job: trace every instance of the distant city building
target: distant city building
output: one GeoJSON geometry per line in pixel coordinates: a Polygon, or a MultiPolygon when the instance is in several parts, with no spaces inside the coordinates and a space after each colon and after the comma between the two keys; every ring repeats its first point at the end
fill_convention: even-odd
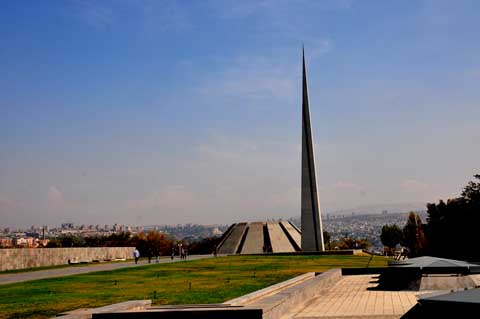
{"type": "Polygon", "coordinates": [[[14,246],[17,246],[27,248],[33,248],[34,246],[35,239],[30,237],[24,238],[26,237],[17,237],[19,238],[14,238],[13,243],[14,246]]]}
{"type": "Polygon", "coordinates": [[[13,246],[13,243],[11,238],[0,238],[0,247],[5,248],[9,248],[13,246]]]}
{"type": "Polygon", "coordinates": [[[62,223],[61,226],[62,229],[72,229],[74,228],[74,224],[70,222],[66,222],[68,223],[62,223]]]}
{"type": "Polygon", "coordinates": [[[218,227],[214,227],[216,228],[213,228],[212,233],[211,231],[212,236],[219,236],[223,234],[223,233],[218,227]]]}

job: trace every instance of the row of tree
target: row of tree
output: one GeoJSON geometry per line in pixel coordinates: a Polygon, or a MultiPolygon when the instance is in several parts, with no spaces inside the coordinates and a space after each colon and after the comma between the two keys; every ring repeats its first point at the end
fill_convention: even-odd
{"type": "Polygon", "coordinates": [[[473,260],[480,260],[480,250],[476,243],[480,243],[480,234],[479,230],[480,222],[480,175],[474,175],[479,182],[472,181],[467,184],[458,198],[450,199],[446,202],[440,200],[438,204],[432,203],[427,205],[428,220],[427,229],[427,237],[429,249],[432,255],[442,257],[473,260]]]}
{"type": "Polygon", "coordinates": [[[397,224],[387,225],[383,226],[381,234],[381,240],[384,246],[388,247],[389,254],[393,254],[394,249],[398,244],[408,248],[408,256],[413,257],[424,255],[426,251],[426,245],[425,228],[419,215],[414,212],[410,212],[406,223],[402,230],[397,224]]]}
{"type": "MultiPolygon", "coordinates": [[[[430,255],[440,257],[479,261],[480,259],[480,249],[476,246],[480,239],[480,234],[478,230],[480,223],[480,182],[469,181],[463,190],[460,197],[450,199],[445,202],[441,200],[437,203],[431,203],[427,204],[427,223],[423,224],[419,216],[414,213],[410,213],[406,224],[402,230],[396,225],[385,225],[382,230],[381,237],[382,242],[385,246],[393,248],[399,243],[408,248],[410,256],[430,255]]],[[[480,175],[475,175],[475,180],[480,180],[480,175]]]]}
{"type": "Polygon", "coordinates": [[[126,247],[135,246],[136,242],[138,242],[139,236],[136,238],[126,231],[121,233],[115,233],[108,236],[94,236],[86,237],[74,235],[63,235],[55,238],[51,238],[46,247],[48,248],[71,247],[126,247]]]}
{"type": "Polygon", "coordinates": [[[164,234],[157,231],[151,231],[147,233],[141,233],[133,235],[127,232],[120,233],[107,236],[98,236],[86,237],[66,235],[51,239],[46,247],[52,248],[57,247],[137,247],[142,257],[169,256],[173,253],[177,254],[180,246],[190,254],[209,254],[213,252],[220,239],[215,237],[191,241],[184,240],[178,241],[164,234]]]}
{"type": "Polygon", "coordinates": [[[339,250],[350,249],[368,249],[372,244],[366,239],[356,239],[349,237],[344,237],[338,240],[331,240],[331,235],[327,231],[323,231],[323,238],[325,249],[330,250],[341,249],[339,250]]]}

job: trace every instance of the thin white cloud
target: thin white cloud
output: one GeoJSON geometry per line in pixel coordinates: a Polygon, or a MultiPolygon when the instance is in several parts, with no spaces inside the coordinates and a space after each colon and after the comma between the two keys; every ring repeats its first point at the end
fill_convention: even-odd
{"type": "Polygon", "coordinates": [[[63,193],[58,187],[54,186],[50,186],[48,190],[47,195],[48,204],[52,206],[57,206],[62,205],[65,203],[63,193]]]}
{"type": "Polygon", "coordinates": [[[141,16],[141,22],[143,25],[143,32],[153,36],[158,32],[175,31],[179,31],[191,28],[194,26],[190,10],[188,10],[188,6],[181,2],[167,1],[145,1],[137,3],[140,7],[142,15],[141,16]]]}
{"type": "MultiPolygon", "coordinates": [[[[310,11],[330,11],[347,10],[351,9],[354,0],[324,0],[320,1],[300,0],[295,1],[281,0],[254,0],[232,1],[220,0],[222,1],[211,1],[213,7],[220,11],[221,17],[229,19],[232,18],[245,18],[253,15],[282,16],[288,13],[292,14],[302,9],[310,11]]],[[[284,21],[286,24],[288,21],[284,21]]]]}
{"type": "Polygon", "coordinates": [[[158,32],[175,31],[187,29],[193,26],[192,21],[191,12],[188,5],[170,1],[152,1],[148,0],[142,1],[119,1],[107,3],[99,1],[87,0],[79,0],[72,2],[71,11],[66,14],[72,15],[80,21],[93,28],[98,29],[104,29],[112,26],[116,24],[121,24],[128,21],[139,27],[140,32],[142,36],[158,36],[158,32]]]}
{"type": "Polygon", "coordinates": [[[428,184],[414,179],[410,179],[402,182],[401,185],[402,190],[406,192],[414,192],[414,193],[427,191],[431,189],[431,185],[428,184]]]}
{"type": "Polygon", "coordinates": [[[218,96],[237,98],[262,99],[268,98],[285,99],[291,99],[295,97],[297,82],[295,76],[298,72],[293,72],[293,64],[276,63],[272,60],[267,58],[242,56],[234,59],[226,64],[226,68],[204,80],[198,89],[201,94],[210,98],[218,96]]]}
{"type": "Polygon", "coordinates": [[[258,146],[254,142],[246,141],[237,141],[230,143],[223,141],[217,141],[207,144],[199,144],[194,147],[194,151],[200,154],[209,158],[214,158],[218,160],[224,159],[225,160],[240,160],[246,156],[251,155],[258,150],[258,146]]]}
{"type": "Polygon", "coordinates": [[[309,47],[306,47],[309,61],[312,61],[333,50],[333,45],[331,40],[327,38],[328,39],[318,39],[312,38],[314,39],[305,39],[305,44],[309,47]]]}
{"type": "Polygon", "coordinates": [[[198,144],[193,147],[193,152],[203,159],[220,164],[236,165],[240,167],[251,167],[251,165],[256,165],[260,167],[265,165],[269,167],[291,165],[292,161],[300,160],[299,154],[300,149],[296,143],[291,143],[287,141],[265,139],[254,139],[246,137],[223,134],[219,132],[212,132],[208,138],[202,143],[198,144]],[[277,161],[280,157],[283,161],[277,161]]]}
{"type": "Polygon", "coordinates": [[[339,181],[332,185],[332,188],[337,190],[340,189],[355,189],[357,190],[361,188],[356,184],[348,181],[339,181]]]}
{"type": "Polygon", "coordinates": [[[7,209],[13,207],[14,203],[8,196],[0,194],[0,209],[7,209]]]}
{"type": "MultiPolygon", "coordinates": [[[[242,18],[261,12],[265,10],[271,10],[274,6],[277,1],[267,0],[259,0],[255,1],[226,1],[219,7],[221,10],[221,18],[242,18]]],[[[219,1],[214,1],[211,3],[215,6],[219,1]]]]}
{"type": "Polygon", "coordinates": [[[164,208],[180,208],[186,205],[190,205],[196,202],[194,194],[188,190],[185,186],[181,185],[169,185],[164,187],[157,191],[154,191],[146,195],[146,197],[140,201],[140,207],[147,208],[161,209],[164,208]]]}
{"type": "Polygon", "coordinates": [[[280,190],[271,194],[266,200],[274,206],[282,207],[283,209],[288,210],[294,211],[295,209],[299,207],[300,203],[301,189],[299,186],[294,186],[289,188],[280,190]]]}
{"type": "Polygon", "coordinates": [[[115,22],[116,18],[113,7],[108,6],[104,3],[97,1],[83,0],[73,1],[74,5],[73,11],[75,9],[74,15],[82,21],[91,27],[96,28],[103,28],[107,27],[111,25],[115,22]]]}
{"type": "Polygon", "coordinates": [[[473,67],[469,68],[464,72],[466,77],[476,81],[480,80],[480,67],[476,66],[478,67],[473,67]]]}

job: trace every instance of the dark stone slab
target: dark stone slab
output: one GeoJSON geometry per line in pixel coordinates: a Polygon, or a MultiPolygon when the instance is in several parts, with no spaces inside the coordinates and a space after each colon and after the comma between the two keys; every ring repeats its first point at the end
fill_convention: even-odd
{"type": "Polygon", "coordinates": [[[461,318],[465,317],[472,318],[476,318],[480,312],[480,288],[462,291],[461,291],[419,299],[419,303],[402,317],[403,319],[420,318],[461,318]]]}
{"type": "Polygon", "coordinates": [[[236,307],[226,308],[222,307],[220,308],[210,308],[200,309],[196,308],[172,309],[165,309],[157,310],[153,309],[149,311],[127,312],[104,313],[98,314],[93,314],[92,319],[197,319],[201,318],[212,319],[262,319],[263,309],[238,308],[236,307]]]}
{"type": "Polygon", "coordinates": [[[424,302],[430,303],[435,302],[439,303],[443,302],[452,303],[474,303],[480,305],[480,288],[475,288],[477,289],[472,289],[461,291],[430,297],[420,299],[419,302],[423,304],[424,302]]]}

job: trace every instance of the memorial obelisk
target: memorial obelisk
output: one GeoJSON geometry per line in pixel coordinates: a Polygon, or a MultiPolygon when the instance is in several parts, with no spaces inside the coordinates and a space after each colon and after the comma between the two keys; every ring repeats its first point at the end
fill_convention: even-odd
{"type": "Polygon", "coordinates": [[[302,106],[302,165],[301,188],[301,228],[302,232],[301,241],[301,247],[302,251],[324,251],[323,235],[317,183],[315,166],[314,145],[312,135],[306,73],[305,56],[304,51],[302,51],[303,61],[302,106]]]}

